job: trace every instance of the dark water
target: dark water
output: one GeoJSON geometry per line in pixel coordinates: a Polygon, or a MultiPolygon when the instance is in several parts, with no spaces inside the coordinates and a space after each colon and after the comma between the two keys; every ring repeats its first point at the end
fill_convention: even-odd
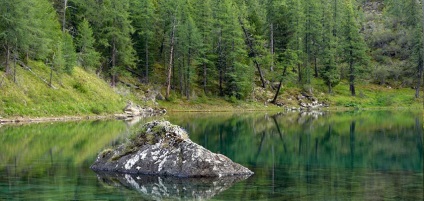
{"type": "Polygon", "coordinates": [[[19,126],[0,126],[0,200],[135,200],[180,199],[253,200],[423,200],[424,195],[423,166],[423,112],[378,111],[380,112],[351,112],[324,114],[300,114],[296,113],[284,114],[248,113],[238,114],[218,113],[170,114],[166,119],[185,128],[190,134],[191,139],[214,152],[222,153],[233,160],[246,166],[256,173],[251,178],[230,181],[198,180],[180,180],[173,178],[164,178],[123,175],[109,179],[103,178],[99,180],[97,174],[88,169],[98,153],[104,148],[116,145],[124,141],[125,137],[147,119],[133,125],[119,121],[104,121],[38,124],[19,126]],[[125,185],[124,181],[138,181],[132,185],[125,185]]]}

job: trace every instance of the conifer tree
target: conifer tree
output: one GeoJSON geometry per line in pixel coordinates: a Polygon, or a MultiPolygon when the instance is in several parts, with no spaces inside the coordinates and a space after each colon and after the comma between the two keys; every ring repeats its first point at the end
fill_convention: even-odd
{"type": "Polygon", "coordinates": [[[355,85],[360,74],[364,72],[364,68],[368,63],[368,59],[366,53],[366,45],[364,41],[363,37],[359,31],[360,30],[359,25],[356,19],[356,14],[353,8],[351,0],[346,0],[344,5],[344,9],[345,17],[343,21],[342,28],[342,35],[343,37],[341,42],[342,44],[343,56],[342,54],[343,61],[348,64],[349,72],[349,83],[351,95],[354,96],[356,95],[355,85]]]}
{"type": "Polygon", "coordinates": [[[76,44],[78,52],[78,60],[81,66],[85,68],[86,69],[96,67],[99,65],[100,58],[100,54],[95,50],[94,45],[96,41],[95,40],[93,36],[93,32],[90,26],[88,21],[85,19],[78,25],[78,34],[76,40],[76,44]]]}
{"type": "Polygon", "coordinates": [[[332,94],[332,88],[338,84],[340,80],[340,73],[337,66],[336,59],[336,38],[333,33],[334,27],[334,23],[333,16],[331,10],[331,4],[324,0],[320,3],[322,3],[322,21],[323,25],[322,30],[322,35],[321,48],[323,49],[320,54],[320,60],[322,60],[322,65],[323,69],[321,69],[321,76],[328,87],[328,92],[332,94]]]}
{"type": "Polygon", "coordinates": [[[69,74],[71,74],[73,69],[76,64],[77,56],[75,51],[75,47],[73,41],[73,39],[71,35],[65,32],[62,37],[62,55],[64,59],[65,63],[63,67],[65,72],[69,74]]]}
{"type": "Polygon", "coordinates": [[[201,39],[198,50],[198,55],[199,55],[197,59],[199,63],[198,68],[199,81],[198,81],[201,85],[205,94],[207,94],[209,85],[209,81],[216,77],[216,72],[214,69],[214,61],[213,61],[215,57],[213,49],[213,37],[212,39],[213,31],[213,14],[211,0],[194,0],[193,4],[196,9],[193,10],[194,18],[196,23],[201,39]]]}
{"type": "Polygon", "coordinates": [[[151,47],[155,44],[155,37],[154,37],[158,19],[157,20],[157,15],[153,0],[130,0],[130,17],[135,31],[133,35],[135,49],[140,62],[138,64],[139,71],[143,72],[145,82],[149,82],[149,72],[155,57],[153,56],[154,48],[151,47]]]}

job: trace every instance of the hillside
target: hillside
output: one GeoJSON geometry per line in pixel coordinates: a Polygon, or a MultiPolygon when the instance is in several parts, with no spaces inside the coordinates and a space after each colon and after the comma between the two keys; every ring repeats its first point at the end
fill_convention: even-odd
{"type": "Polygon", "coordinates": [[[93,73],[88,72],[79,67],[75,67],[71,75],[64,73],[59,75],[53,72],[52,81],[52,87],[49,86],[50,69],[41,62],[30,62],[28,66],[31,70],[26,69],[19,66],[16,69],[16,84],[12,78],[5,78],[5,73],[0,71],[0,116],[6,117],[11,116],[25,116],[38,117],[51,116],[74,115],[92,115],[121,112],[126,103],[125,99],[114,91],[107,83],[93,73]]]}

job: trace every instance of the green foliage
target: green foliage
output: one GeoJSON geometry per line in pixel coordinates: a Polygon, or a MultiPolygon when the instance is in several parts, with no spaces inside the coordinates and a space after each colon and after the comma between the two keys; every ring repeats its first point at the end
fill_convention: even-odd
{"type": "Polygon", "coordinates": [[[76,40],[76,45],[78,52],[78,60],[81,66],[85,68],[85,69],[97,67],[100,63],[100,55],[94,48],[95,40],[93,34],[93,32],[90,26],[88,21],[85,19],[79,24],[78,29],[78,34],[76,40]]]}
{"type": "Polygon", "coordinates": [[[62,51],[65,63],[64,65],[64,69],[66,73],[71,74],[73,69],[74,68],[76,64],[77,56],[76,54],[72,36],[67,33],[64,33],[63,36],[62,41],[63,39],[62,46],[62,51]]]}

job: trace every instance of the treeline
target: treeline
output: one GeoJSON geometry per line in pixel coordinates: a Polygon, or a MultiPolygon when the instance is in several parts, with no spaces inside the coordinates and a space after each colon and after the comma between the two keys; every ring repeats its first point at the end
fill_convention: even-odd
{"type": "Polygon", "coordinates": [[[72,73],[72,69],[76,64],[106,77],[114,87],[122,76],[136,76],[142,83],[163,84],[166,88],[166,98],[170,97],[171,92],[181,94],[189,99],[193,91],[207,95],[233,97],[240,99],[248,97],[255,86],[270,87],[276,92],[275,101],[282,85],[286,83],[295,84],[307,91],[313,88],[312,79],[323,79],[330,92],[343,78],[349,82],[351,95],[356,95],[355,83],[364,80],[381,84],[396,83],[400,86],[416,88],[418,98],[423,72],[423,33],[421,3],[417,0],[382,0],[378,1],[360,0],[214,0],[17,0],[0,0],[0,21],[1,67],[9,77],[16,79],[16,63],[24,64],[29,60],[44,61],[51,69],[52,73],[72,73]],[[373,23],[384,27],[374,30],[373,23]],[[374,16],[380,16],[378,22],[374,16]]]}

